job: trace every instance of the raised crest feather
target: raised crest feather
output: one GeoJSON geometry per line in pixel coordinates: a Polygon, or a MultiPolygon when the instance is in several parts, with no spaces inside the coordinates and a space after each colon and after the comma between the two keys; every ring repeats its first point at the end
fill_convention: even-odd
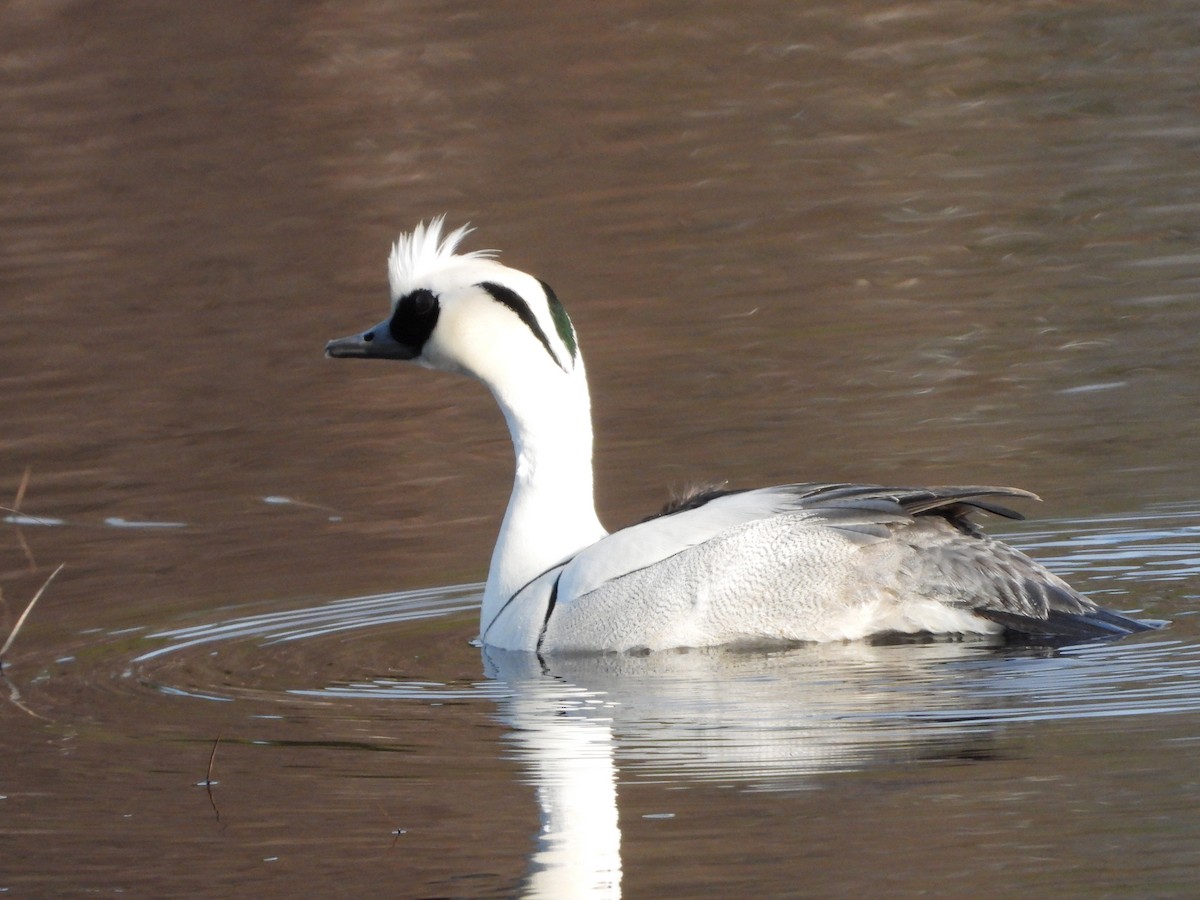
{"type": "Polygon", "coordinates": [[[389,281],[393,302],[417,287],[422,279],[453,262],[468,260],[493,259],[499,251],[489,249],[458,253],[457,248],[463,238],[474,230],[468,225],[464,225],[441,237],[446,215],[440,215],[427,222],[419,223],[411,233],[401,234],[393,246],[389,259],[389,281]]]}

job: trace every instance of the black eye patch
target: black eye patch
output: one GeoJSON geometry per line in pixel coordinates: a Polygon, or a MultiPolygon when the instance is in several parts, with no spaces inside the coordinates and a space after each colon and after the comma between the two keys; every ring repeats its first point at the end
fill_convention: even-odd
{"type": "Polygon", "coordinates": [[[411,349],[414,357],[419,356],[423,347],[436,325],[440,309],[437,296],[433,292],[426,289],[418,289],[404,296],[397,302],[388,325],[390,335],[398,343],[411,349]]]}

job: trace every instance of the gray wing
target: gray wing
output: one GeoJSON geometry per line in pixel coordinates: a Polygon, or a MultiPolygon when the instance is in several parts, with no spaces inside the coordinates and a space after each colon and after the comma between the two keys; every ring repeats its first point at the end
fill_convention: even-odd
{"type": "Polygon", "coordinates": [[[989,486],[907,487],[849,484],[798,483],[740,492],[718,491],[684,500],[671,511],[613,533],[580,553],[563,568],[557,584],[559,603],[583,596],[608,581],[652,565],[709,540],[725,530],[755,520],[783,514],[799,514],[811,527],[828,527],[865,547],[885,541],[903,541],[915,550],[910,570],[900,574],[912,591],[974,612],[1003,626],[1008,631],[1040,638],[1083,640],[1129,633],[1155,627],[1102,609],[1030,558],[1001,542],[987,538],[969,516],[980,511],[1017,520],[1021,515],[996,502],[996,498],[1039,499],[1035,494],[1017,488],[989,486]]]}
{"type": "Polygon", "coordinates": [[[877,485],[798,483],[745,491],[714,491],[708,497],[690,498],[677,509],[615,532],[576,555],[563,570],[559,586],[559,599],[580,597],[612,579],[652,565],[709,540],[726,530],[751,521],[784,514],[801,514],[815,526],[833,527],[852,540],[867,543],[892,538],[895,527],[912,523],[917,516],[936,515],[969,534],[979,533],[967,520],[967,512],[979,509],[1018,519],[1019,515],[984,499],[999,496],[1037,499],[1035,494],[1013,488],[985,487],[915,488],[890,488],[877,485]]]}
{"type": "Polygon", "coordinates": [[[909,573],[912,592],[932,597],[950,605],[965,608],[1004,627],[1008,632],[1039,639],[1078,641],[1123,635],[1158,628],[1160,623],[1146,623],[1103,609],[1040,564],[1009,545],[987,537],[968,517],[979,510],[1018,520],[1021,515],[994,502],[995,496],[1040,500],[1034,493],[1014,488],[978,486],[918,488],[884,488],[866,485],[820,486],[807,501],[837,508],[898,508],[911,520],[897,529],[895,520],[886,526],[891,538],[907,541],[914,550],[916,573],[909,573]]]}
{"type": "Polygon", "coordinates": [[[1007,632],[1041,640],[1080,641],[1119,636],[1158,627],[1103,609],[1040,564],[1009,545],[985,537],[947,542],[926,543],[929,535],[914,534],[911,538],[918,552],[920,573],[914,579],[923,594],[963,608],[1003,626],[1007,632]]]}

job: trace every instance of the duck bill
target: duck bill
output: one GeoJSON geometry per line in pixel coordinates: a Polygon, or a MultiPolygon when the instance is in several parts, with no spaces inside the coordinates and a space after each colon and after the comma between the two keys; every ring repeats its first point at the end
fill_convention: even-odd
{"type": "Polygon", "coordinates": [[[389,329],[389,321],[386,320],[373,328],[361,333],[328,341],[325,350],[326,356],[332,358],[349,358],[411,360],[417,355],[416,350],[408,345],[395,340],[389,329]]]}

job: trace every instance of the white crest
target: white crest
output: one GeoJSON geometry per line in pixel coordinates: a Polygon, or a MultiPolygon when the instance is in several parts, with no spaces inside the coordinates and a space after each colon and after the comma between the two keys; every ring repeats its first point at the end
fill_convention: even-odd
{"type": "Polygon", "coordinates": [[[491,259],[498,254],[496,250],[478,250],[460,254],[455,251],[463,238],[473,230],[469,225],[459,227],[442,238],[441,234],[446,216],[440,215],[425,223],[419,223],[411,233],[401,234],[394,245],[389,258],[389,281],[393,300],[403,296],[419,285],[416,283],[452,263],[467,260],[491,259]]]}

